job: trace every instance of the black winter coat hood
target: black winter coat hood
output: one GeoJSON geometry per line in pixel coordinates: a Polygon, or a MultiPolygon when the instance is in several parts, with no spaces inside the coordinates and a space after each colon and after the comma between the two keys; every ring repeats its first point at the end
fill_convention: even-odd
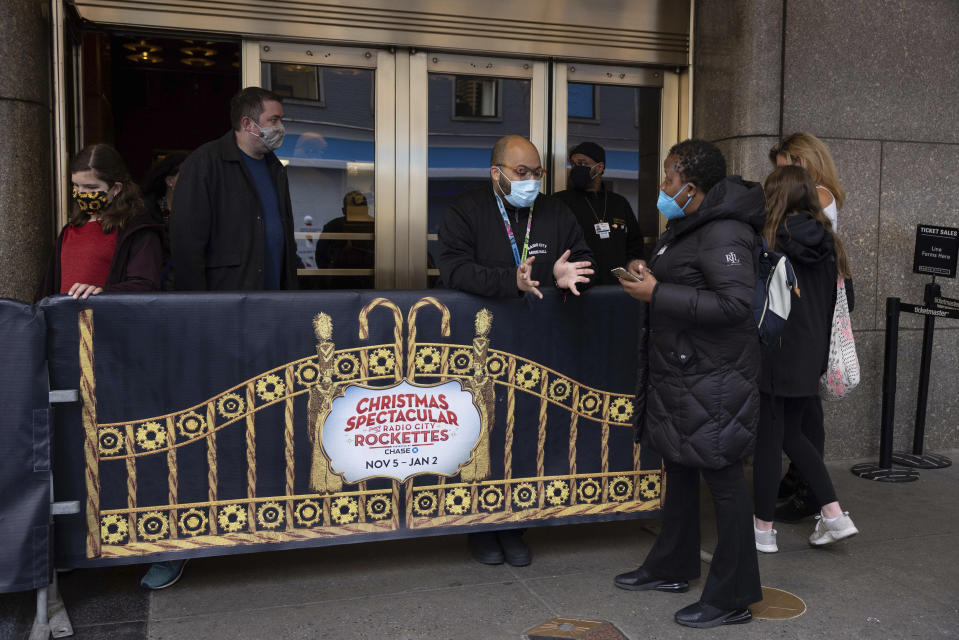
{"type": "Polygon", "coordinates": [[[640,338],[638,401],[639,428],[643,441],[671,461],[690,467],[718,469],[739,461],[753,449],[759,413],[758,377],[760,360],[758,336],[751,309],[755,280],[754,258],[757,239],[765,214],[762,187],[732,175],[713,187],[694,215],[671,222],[655,248],[649,266],[658,281],[651,302],[642,306],[645,315],[640,338]]]}
{"type": "Polygon", "coordinates": [[[802,212],[787,216],[778,230],[776,236],[776,250],[789,256],[791,262],[810,265],[834,259],[835,251],[833,238],[822,225],[815,221],[809,213],[802,212]]]}

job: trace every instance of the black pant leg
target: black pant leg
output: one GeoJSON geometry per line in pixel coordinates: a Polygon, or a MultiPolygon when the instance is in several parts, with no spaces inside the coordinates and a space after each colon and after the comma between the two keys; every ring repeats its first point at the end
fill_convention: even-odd
{"type": "Polygon", "coordinates": [[[753,472],[753,487],[756,516],[762,520],[773,521],[777,494],[782,471],[784,404],[782,398],[760,393],[760,416],[754,453],[753,472]]]}
{"type": "Polygon", "coordinates": [[[691,580],[699,577],[701,572],[700,545],[700,528],[699,469],[687,467],[667,461],[665,465],[666,477],[666,489],[662,528],[642,566],[654,577],[669,580],[691,580]]]}
{"type": "Polygon", "coordinates": [[[817,395],[804,398],[803,409],[804,407],[801,429],[803,434],[813,445],[819,453],[822,458],[824,455],[824,444],[825,440],[824,417],[821,397],[817,395]]]}
{"type": "Polygon", "coordinates": [[[784,410],[783,450],[796,465],[802,476],[808,483],[816,499],[820,502],[820,506],[836,500],[836,494],[821,454],[812,443],[807,439],[802,430],[802,415],[811,398],[784,398],[783,402],[784,410]]]}
{"type": "Polygon", "coordinates": [[[720,469],[714,470],[704,469],[702,473],[712,494],[716,515],[718,540],[704,588],[700,600],[723,610],[741,609],[763,598],[753,531],[752,507],[741,461],[720,469]]]}

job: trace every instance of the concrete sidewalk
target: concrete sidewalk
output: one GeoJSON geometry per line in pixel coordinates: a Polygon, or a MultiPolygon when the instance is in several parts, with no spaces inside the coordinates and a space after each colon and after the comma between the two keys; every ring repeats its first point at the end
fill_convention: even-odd
{"type": "MultiPolygon", "coordinates": [[[[535,555],[531,567],[483,566],[468,559],[464,535],[194,560],[180,582],[168,590],[148,593],[137,586],[143,567],[75,571],[61,576],[63,594],[79,639],[128,638],[217,640],[293,638],[419,640],[519,640],[522,632],[557,616],[611,621],[632,640],[652,638],[959,638],[959,466],[922,472],[919,482],[886,485],[857,478],[848,471],[854,460],[828,464],[843,508],[850,510],[861,535],[820,550],[807,544],[813,521],[795,525],[778,524],[780,553],[760,556],[762,583],[797,594],[809,608],[803,616],[787,621],[754,620],[751,624],[703,631],[685,628],[673,623],[673,612],[697,599],[704,579],[696,580],[687,594],[621,591],[612,585],[614,574],[637,567],[652,544],[654,520],[532,529],[526,534],[535,555]]],[[[33,615],[33,594],[0,595],[0,638],[26,638],[33,615]]],[[[715,538],[711,506],[704,500],[703,548],[711,552],[715,538]]],[[[957,460],[959,451],[943,452],[957,460]]]]}

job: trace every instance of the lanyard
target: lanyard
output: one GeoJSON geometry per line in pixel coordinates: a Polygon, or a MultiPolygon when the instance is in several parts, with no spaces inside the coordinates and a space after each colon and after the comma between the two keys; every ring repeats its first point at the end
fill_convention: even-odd
{"type": "Polygon", "coordinates": [[[604,198],[603,215],[601,219],[597,214],[595,210],[592,206],[590,202],[588,193],[583,193],[586,203],[597,222],[598,223],[602,222],[606,222],[607,201],[607,197],[608,192],[604,189],[604,198]]]}
{"type": "Polygon", "coordinates": [[[494,192],[510,243],[517,267],[526,261],[528,252],[531,225],[533,214],[533,205],[531,205],[527,224],[526,233],[523,245],[522,255],[518,252],[517,244],[504,205],[500,196],[494,192]]]}

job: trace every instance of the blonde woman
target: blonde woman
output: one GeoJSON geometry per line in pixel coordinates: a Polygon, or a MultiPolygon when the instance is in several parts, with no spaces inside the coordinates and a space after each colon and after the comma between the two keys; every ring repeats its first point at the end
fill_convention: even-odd
{"type": "Polygon", "coordinates": [[[820,205],[832,225],[834,230],[838,230],[837,224],[838,210],[842,208],[845,198],[845,193],[839,181],[834,162],[827,146],[817,136],[804,132],[795,132],[770,149],[769,158],[774,167],[794,165],[804,167],[814,181],[820,205]]]}

